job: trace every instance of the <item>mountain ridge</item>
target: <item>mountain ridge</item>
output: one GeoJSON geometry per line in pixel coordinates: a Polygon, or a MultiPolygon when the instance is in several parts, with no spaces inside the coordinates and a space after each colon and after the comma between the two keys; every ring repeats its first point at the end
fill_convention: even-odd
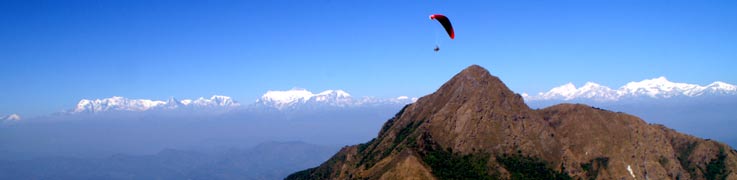
{"type": "Polygon", "coordinates": [[[264,94],[255,103],[256,105],[274,108],[281,110],[292,109],[296,106],[308,104],[319,105],[326,105],[336,107],[352,107],[364,105],[388,103],[410,103],[416,100],[416,98],[410,98],[406,96],[401,96],[394,98],[376,98],[370,97],[354,98],[347,92],[343,90],[326,90],[319,93],[315,94],[305,89],[296,88],[284,91],[279,91],[271,90],[264,94]]]}
{"type": "Polygon", "coordinates": [[[413,102],[417,98],[410,98],[406,96],[400,96],[396,98],[376,98],[370,97],[354,98],[348,93],[342,90],[326,90],[319,93],[315,94],[305,89],[293,89],[285,91],[268,91],[259,99],[248,105],[244,105],[228,96],[218,95],[214,95],[209,98],[201,97],[197,99],[185,99],[181,100],[171,97],[167,101],[144,99],[131,99],[119,96],[114,96],[109,98],[95,99],[81,99],[74,108],[66,112],[66,114],[95,113],[112,112],[116,111],[129,112],[141,112],[155,110],[173,110],[185,108],[198,109],[222,109],[226,110],[256,108],[273,108],[279,110],[297,109],[305,105],[321,105],[333,107],[354,107],[368,105],[391,104],[404,104],[413,102]]]}
{"type": "Polygon", "coordinates": [[[406,106],[384,124],[377,137],[366,143],[345,147],[320,166],[291,174],[287,179],[569,179],[577,178],[590,179],[648,178],[653,177],[679,179],[699,179],[715,177],[732,179],[737,178],[737,151],[722,143],[698,138],[676,132],[661,125],[651,125],[637,117],[623,113],[613,112],[580,104],[561,104],[538,110],[529,109],[521,96],[509,90],[503,82],[480,66],[472,65],[455,75],[435,92],[421,98],[416,102],[406,106]]]}
{"type": "Polygon", "coordinates": [[[16,114],[8,114],[10,115],[2,116],[0,117],[0,121],[6,122],[7,123],[20,121],[22,119],[20,115],[16,114]]]}
{"type": "MultiPolygon", "coordinates": [[[[391,103],[413,103],[419,98],[412,98],[405,96],[401,96],[394,98],[379,98],[369,97],[355,98],[345,91],[340,89],[334,90],[326,90],[316,94],[301,88],[294,88],[286,91],[269,90],[253,103],[244,105],[228,96],[214,95],[209,98],[185,99],[181,100],[171,97],[167,100],[131,99],[120,96],[113,96],[109,98],[93,99],[81,99],[72,109],[61,112],[64,114],[97,113],[115,111],[142,112],[152,110],[170,110],[186,108],[194,109],[199,108],[222,109],[226,110],[259,107],[273,108],[279,110],[293,110],[305,105],[313,105],[333,107],[353,107],[391,103]]],[[[706,86],[691,84],[670,82],[666,77],[661,77],[643,80],[638,82],[630,82],[616,90],[593,82],[586,82],[582,87],[577,87],[571,82],[534,95],[524,93],[520,95],[527,101],[559,101],[564,102],[574,100],[592,100],[596,102],[615,102],[623,100],[644,99],[671,99],[677,97],[687,97],[724,96],[737,97],[737,86],[720,81],[716,81],[706,86]]]]}
{"type": "Polygon", "coordinates": [[[222,108],[231,108],[240,106],[239,102],[232,100],[229,96],[214,95],[207,99],[203,97],[194,100],[190,99],[178,100],[173,97],[166,101],[143,99],[131,99],[119,96],[114,96],[110,98],[96,99],[93,100],[85,99],[80,100],[77,104],[75,108],[69,111],[70,114],[83,113],[95,113],[111,111],[145,111],[157,109],[175,109],[181,107],[222,108]]]}
{"type": "Polygon", "coordinates": [[[690,97],[713,96],[718,96],[727,95],[732,96],[737,95],[737,86],[720,81],[715,81],[705,86],[694,84],[672,82],[662,75],[661,77],[643,80],[638,82],[630,82],[617,89],[613,89],[594,82],[587,82],[579,88],[570,83],[555,87],[546,92],[541,92],[536,95],[523,94],[526,100],[532,101],[547,100],[563,100],[586,99],[603,102],[612,101],[617,101],[629,98],[640,98],[665,99],[676,97],[690,97]]]}

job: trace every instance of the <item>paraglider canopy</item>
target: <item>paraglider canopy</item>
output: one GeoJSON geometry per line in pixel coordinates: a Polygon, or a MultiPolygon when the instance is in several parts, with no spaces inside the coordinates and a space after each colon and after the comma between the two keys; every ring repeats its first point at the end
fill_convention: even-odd
{"type": "Polygon", "coordinates": [[[451,39],[454,39],[454,31],[450,21],[447,17],[441,14],[433,14],[428,17],[432,20],[437,20],[444,28],[451,39]]]}

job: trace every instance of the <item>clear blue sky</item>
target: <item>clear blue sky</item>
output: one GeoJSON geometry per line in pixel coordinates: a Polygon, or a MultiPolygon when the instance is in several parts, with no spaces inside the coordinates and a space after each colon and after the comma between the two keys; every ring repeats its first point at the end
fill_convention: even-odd
{"type": "Polygon", "coordinates": [[[482,65],[506,82],[514,91],[536,93],[569,82],[579,85],[591,80],[615,88],[629,82],[666,75],[671,81],[705,84],[718,80],[737,84],[737,1],[618,0],[612,1],[388,1],[348,1],[326,0],[300,1],[136,1],[132,0],[120,1],[54,1],[0,1],[0,114],[19,113],[23,116],[43,115],[73,107],[79,99],[118,96],[153,99],[209,97],[214,94],[227,95],[248,104],[268,90],[284,90],[296,87],[317,91],[328,89],[343,89],[357,96],[393,97],[402,95],[419,96],[432,92],[453,75],[470,64],[482,65]],[[448,40],[438,23],[427,19],[430,13],[442,13],[449,17],[456,29],[456,40],[448,40]],[[441,45],[440,53],[432,52],[437,41],[441,45]]]}

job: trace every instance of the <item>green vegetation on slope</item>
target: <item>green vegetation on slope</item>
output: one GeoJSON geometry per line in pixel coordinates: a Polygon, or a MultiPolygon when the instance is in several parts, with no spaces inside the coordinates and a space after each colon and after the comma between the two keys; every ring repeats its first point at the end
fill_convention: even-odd
{"type": "Polygon", "coordinates": [[[568,174],[556,171],[546,166],[546,163],[542,160],[537,158],[519,155],[507,155],[497,156],[497,161],[504,166],[511,175],[511,179],[524,180],[531,179],[529,180],[546,179],[551,179],[568,180],[572,179],[568,174]]]}
{"type": "Polygon", "coordinates": [[[489,179],[498,179],[490,175],[486,165],[488,161],[489,157],[485,155],[467,154],[469,155],[461,155],[452,152],[452,149],[442,150],[436,149],[432,149],[424,153],[422,158],[424,162],[432,168],[433,175],[440,179],[457,179],[461,180],[470,179],[476,179],[480,180],[489,179]]]}
{"type": "Polygon", "coordinates": [[[679,152],[677,159],[678,159],[682,167],[689,173],[691,177],[696,177],[699,175],[696,173],[696,169],[695,165],[693,165],[689,159],[689,158],[698,144],[697,142],[690,142],[692,143],[688,143],[681,149],[677,149],[679,152]]]}
{"type": "Polygon", "coordinates": [[[726,168],[725,162],[726,156],[725,152],[723,147],[720,147],[720,151],[716,159],[712,159],[707,165],[706,167],[706,171],[704,173],[705,178],[709,180],[722,180],[726,179],[730,172],[726,168]]]}
{"type": "Polygon", "coordinates": [[[609,158],[607,157],[598,157],[594,159],[593,159],[587,163],[585,163],[581,165],[582,169],[586,172],[586,177],[587,175],[588,179],[592,179],[592,180],[597,178],[599,174],[601,169],[606,169],[608,166],[609,158]]]}

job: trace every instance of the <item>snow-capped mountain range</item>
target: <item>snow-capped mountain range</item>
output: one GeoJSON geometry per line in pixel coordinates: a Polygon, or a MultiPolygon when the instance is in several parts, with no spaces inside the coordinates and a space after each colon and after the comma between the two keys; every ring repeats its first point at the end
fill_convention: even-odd
{"type": "Polygon", "coordinates": [[[87,99],[83,99],[79,101],[74,109],[69,112],[72,113],[79,113],[88,112],[92,113],[112,111],[144,111],[158,109],[175,109],[184,107],[207,108],[231,108],[240,106],[240,104],[227,96],[215,95],[208,99],[201,97],[195,100],[189,99],[179,100],[172,98],[166,101],[143,99],[129,99],[124,97],[116,96],[109,98],[89,100],[87,99]]]}
{"type": "Polygon", "coordinates": [[[710,95],[737,95],[737,86],[719,81],[714,82],[708,85],[704,86],[693,84],[671,82],[666,77],[657,77],[659,78],[648,79],[637,82],[630,82],[616,90],[593,82],[587,82],[582,87],[578,88],[571,83],[556,87],[547,92],[542,92],[535,95],[531,95],[524,93],[521,95],[528,101],[551,100],[565,100],[563,101],[578,99],[592,100],[601,102],[612,101],[617,101],[630,98],[639,98],[666,99],[676,97],[696,97],[710,95]]]}
{"type": "Polygon", "coordinates": [[[20,121],[21,119],[20,115],[16,114],[11,114],[9,115],[0,117],[0,121],[3,122],[9,122],[20,121]]]}
{"type": "Polygon", "coordinates": [[[298,104],[302,104],[307,103],[311,101],[316,102],[323,102],[333,104],[337,106],[345,105],[350,103],[352,99],[349,93],[342,90],[327,90],[317,94],[313,94],[313,93],[305,89],[295,89],[297,88],[285,91],[268,91],[259,99],[255,102],[257,103],[273,107],[280,109],[298,104]]]}
{"type": "Polygon", "coordinates": [[[244,108],[274,108],[280,110],[297,108],[303,105],[315,105],[337,107],[352,107],[365,105],[388,104],[405,104],[414,102],[417,98],[411,98],[404,96],[384,99],[378,98],[366,97],[355,99],[348,93],[342,90],[328,90],[315,94],[305,89],[299,89],[295,88],[287,91],[268,91],[264,94],[250,106],[243,106],[238,102],[227,96],[215,95],[209,98],[188,99],[178,100],[173,97],[165,101],[160,100],[140,99],[129,99],[124,97],[116,96],[108,98],[90,100],[88,99],[83,99],[79,101],[74,109],[68,111],[69,114],[86,113],[93,113],[117,111],[139,112],[153,110],[170,110],[186,108],[195,109],[224,109],[226,110],[244,108]]]}
{"type": "Polygon", "coordinates": [[[417,100],[417,98],[410,98],[406,96],[402,96],[395,98],[385,98],[387,99],[368,97],[358,98],[354,98],[348,93],[342,90],[327,90],[316,94],[304,89],[295,88],[287,91],[269,91],[256,101],[256,104],[283,110],[284,109],[296,107],[300,105],[325,105],[337,107],[346,107],[381,104],[406,104],[411,103],[417,100]]]}
{"type": "MultiPolygon", "coordinates": [[[[319,93],[313,93],[305,89],[296,88],[284,91],[269,90],[252,104],[248,106],[243,106],[238,102],[227,96],[215,95],[209,98],[187,99],[179,100],[173,97],[167,100],[133,99],[117,96],[100,99],[81,99],[74,108],[66,112],[70,114],[120,111],[137,112],[153,110],[170,110],[187,108],[195,110],[200,109],[221,109],[226,110],[252,108],[273,108],[279,110],[294,109],[307,106],[312,107],[355,107],[388,104],[406,104],[414,102],[418,99],[402,96],[394,98],[380,98],[368,97],[354,98],[347,92],[343,90],[326,90],[319,93]]],[[[696,97],[710,95],[737,95],[737,86],[723,82],[717,81],[705,86],[693,84],[670,82],[665,76],[636,82],[631,82],[619,88],[615,89],[592,82],[587,82],[582,87],[577,87],[571,83],[556,87],[547,92],[541,92],[536,95],[522,94],[526,101],[560,100],[564,101],[573,100],[591,100],[601,102],[618,101],[624,99],[649,98],[654,99],[666,99],[676,97],[696,97]]],[[[19,120],[20,116],[13,114],[1,118],[5,120],[19,120]]]]}

